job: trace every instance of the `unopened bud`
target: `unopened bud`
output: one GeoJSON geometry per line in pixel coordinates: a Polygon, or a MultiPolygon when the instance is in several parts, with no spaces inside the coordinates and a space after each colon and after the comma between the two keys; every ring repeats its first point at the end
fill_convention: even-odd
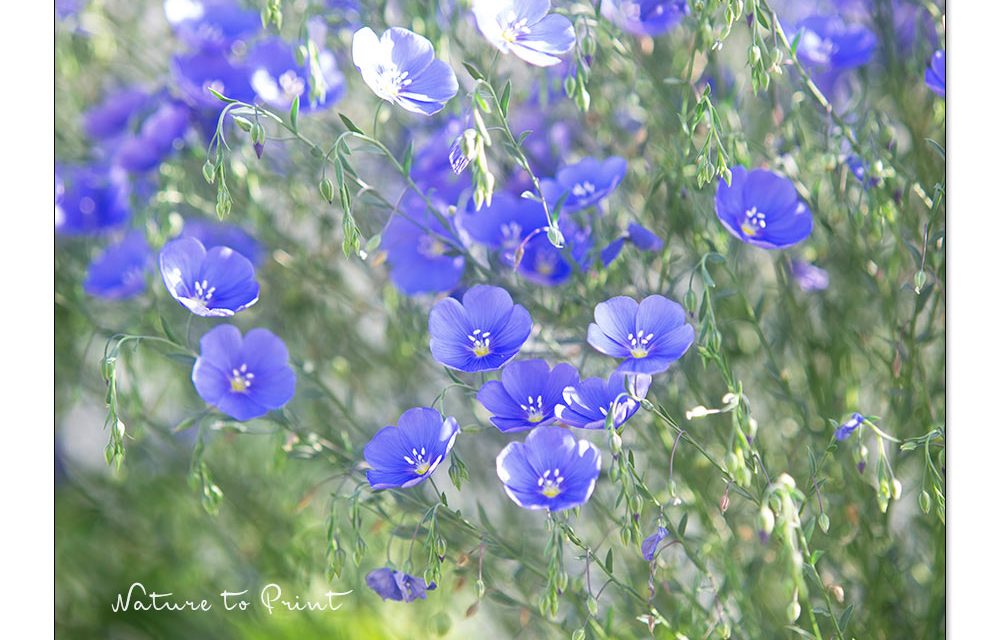
{"type": "Polygon", "coordinates": [[[690,420],[707,416],[714,412],[702,405],[698,405],[687,411],[686,412],[686,419],[690,420]]]}
{"type": "Polygon", "coordinates": [[[322,198],[332,205],[334,196],[334,188],[332,182],[329,178],[324,177],[319,184],[319,188],[322,198]]]}
{"type": "Polygon", "coordinates": [[[900,481],[896,479],[892,479],[892,496],[894,500],[899,500],[901,496],[902,490],[902,485],[900,481]]]}
{"type": "Polygon", "coordinates": [[[799,618],[801,611],[801,607],[798,601],[792,601],[787,608],[787,620],[790,624],[794,622],[799,618]]]}
{"type": "Polygon", "coordinates": [[[565,244],[565,237],[558,227],[556,225],[547,227],[547,237],[550,243],[556,248],[562,248],[565,244]]]}
{"type": "Polygon", "coordinates": [[[830,525],[830,519],[827,514],[822,512],[818,517],[817,522],[820,528],[825,534],[828,532],[830,525]]]}
{"type": "Polygon", "coordinates": [[[621,451],[622,447],[622,441],[621,437],[618,433],[613,431],[609,439],[610,445],[612,452],[617,454],[621,451]]]}
{"type": "Polygon", "coordinates": [[[775,522],[774,514],[770,508],[763,505],[758,514],[758,529],[766,535],[770,535],[774,528],[775,522]]]}
{"type": "Polygon", "coordinates": [[[835,599],[839,604],[844,602],[844,589],[839,585],[832,585],[830,588],[831,593],[835,599]]]}
{"type": "Polygon", "coordinates": [[[694,314],[696,312],[697,304],[697,298],[695,293],[693,290],[689,289],[686,293],[683,299],[684,305],[686,309],[690,314],[694,314]]]}
{"type": "Polygon", "coordinates": [[[214,164],[210,161],[206,161],[202,168],[203,177],[208,184],[213,184],[215,180],[215,176],[216,168],[214,164]]]}
{"type": "Polygon", "coordinates": [[[928,514],[930,510],[931,502],[930,496],[928,492],[923,490],[919,496],[919,506],[924,514],[928,514]]]}

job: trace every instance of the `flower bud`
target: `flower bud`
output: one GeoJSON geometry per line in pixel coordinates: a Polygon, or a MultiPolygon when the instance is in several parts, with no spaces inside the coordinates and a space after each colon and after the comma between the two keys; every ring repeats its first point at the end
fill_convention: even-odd
{"type": "Polygon", "coordinates": [[[319,184],[319,191],[324,200],[332,204],[334,196],[334,188],[332,182],[329,178],[324,177],[319,184]]]}
{"type": "Polygon", "coordinates": [[[828,515],[822,512],[818,517],[817,521],[818,525],[822,531],[826,534],[828,532],[830,525],[830,520],[828,515]]]}
{"type": "Polygon", "coordinates": [[[204,178],[208,184],[213,184],[215,180],[215,176],[216,168],[214,164],[208,159],[204,164],[202,168],[203,179],[204,178]]]}
{"type": "Polygon", "coordinates": [[[683,299],[684,305],[686,309],[689,313],[694,315],[696,311],[697,307],[697,298],[695,293],[693,290],[689,289],[686,293],[683,299]]]}
{"type": "Polygon", "coordinates": [[[931,503],[931,499],[929,493],[923,490],[919,496],[919,506],[924,514],[928,514],[930,510],[931,503]]]}
{"type": "Polygon", "coordinates": [[[899,500],[901,496],[902,490],[902,485],[900,481],[895,478],[892,481],[892,496],[894,500],[899,500]]]}
{"type": "Polygon", "coordinates": [[[757,520],[757,525],[759,530],[766,535],[770,535],[774,528],[775,522],[774,514],[770,508],[763,505],[759,512],[757,520]]]}
{"type": "Polygon", "coordinates": [[[801,611],[801,607],[798,601],[792,601],[787,608],[787,620],[790,624],[794,622],[799,618],[801,611]]]}
{"type": "Polygon", "coordinates": [[[587,608],[591,616],[596,616],[598,612],[598,602],[593,596],[589,596],[587,600],[587,608]]]}
{"type": "Polygon", "coordinates": [[[836,601],[840,604],[844,602],[844,589],[839,585],[833,585],[829,588],[832,594],[836,601]]]}
{"type": "Polygon", "coordinates": [[[622,441],[621,437],[617,432],[613,431],[609,439],[610,447],[612,452],[616,454],[622,451],[622,441]]]}
{"type": "Polygon", "coordinates": [[[547,227],[547,237],[552,245],[556,248],[562,248],[565,244],[565,238],[563,234],[557,226],[554,225],[547,227]]]}

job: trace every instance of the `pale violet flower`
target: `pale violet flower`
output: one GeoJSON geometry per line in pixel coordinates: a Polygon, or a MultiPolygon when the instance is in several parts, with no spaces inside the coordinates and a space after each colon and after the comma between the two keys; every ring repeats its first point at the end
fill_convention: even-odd
{"type": "Polygon", "coordinates": [[[352,47],[353,61],[369,88],[380,98],[396,104],[405,110],[430,116],[438,112],[458,92],[458,84],[454,72],[445,62],[435,59],[433,46],[429,40],[404,28],[390,28],[379,37],[367,26],[355,32],[352,47]]]}
{"type": "Polygon", "coordinates": [[[532,65],[541,66],[551,66],[562,62],[558,56],[570,52],[576,41],[573,26],[565,16],[553,14],[549,16],[550,0],[474,0],[472,9],[478,28],[487,40],[504,54],[511,53],[532,65]]]}

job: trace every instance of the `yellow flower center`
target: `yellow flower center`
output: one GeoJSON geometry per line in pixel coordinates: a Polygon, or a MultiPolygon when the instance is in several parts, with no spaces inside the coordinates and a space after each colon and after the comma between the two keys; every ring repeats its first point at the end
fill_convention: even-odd
{"type": "Polygon", "coordinates": [[[414,471],[419,475],[423,475],[427,473],[430,467],[430,463],[426,462],[422,462],[416,466],[414,471]]]}
{"type": "Polygon", "coordinates": [[[466,335],[471,344],[471,349],[476,357],[483,357],[491,353],[490,344],[490,338],[491,332],[479,329],[475,329],[472,334],[466,335]]]}
{"type": "Polygon", "coordinates": [[[230,379],[229,377],[231,392],[244,393],[251,385],[254,378],[254,373],[248,372],[246,364],[242,364],[239,368],[234,368],[231,372],[230,379]]]}
{"type": "Polygon", "coordinates": [[[630,353],[633,358],[641,359],[649,356],[649,344],[654,336],[652,333],[647,333],[641,328],[636,334],[630,333],[626,336],[630,347],[630,353]]]}

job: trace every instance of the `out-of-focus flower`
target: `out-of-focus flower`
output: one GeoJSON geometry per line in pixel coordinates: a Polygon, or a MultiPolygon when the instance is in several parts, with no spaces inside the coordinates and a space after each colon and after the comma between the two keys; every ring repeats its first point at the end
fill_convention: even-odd
{"type": "Polygon", "coordinates": [[[870,174],[870,165],[860,157],[854,154],[850,154],[844,160],[845,164],[851,172],[854,177],[867,188],[875,186],[880,183],[880,177],[870,174]]]}
{"type": "Polygon", "coordinates": [[[207,251],[198,239],[190,237],[181,237],[167,243],[160,252],[159,260],[161,274],[166,287],[171,296],[194,314],[205,317],[228,317],[253,305],[258,300],[259,286],[256,280],[253,264],[246,258],[229,247],[215,247],[207,251]]]}
{"type": "MultiPolygon", "coordinates": [[[[512,267],[517,266],[518,273],[533,283],[545,286],[557,286],[565,283],[572,277],[575,267],[586,271],[590,266],[590,254],[593,244],[589,229],[581,227],[568,218],[563,219],[560,226],[566,240],[566,247],[562,250],[553,247],[545,233],[548,223],[541,203],[501,192],[494,194],[492,204],[475,213],[471,208],[459,216],[458,225],[473,240],[498,251],[503,262],[512,267]]],[[[615,256],[603,255],[607,265],[615,256]]]]}
{"type": "Polygon", "coordinates": [[[532,65],[549,66],[561,63],[559,56],[567,53],[573,48],[576,39],[572,24],[565,16],[550,13],[550,0],[474,0],[472,10],[479,30],[490,43],[504,54],[511,53],[532,65]]]}
{"type": "Polygon", "coordinates": [[[216,247],[228,247],[247,258],[255,265],[261,265],[265,257],[265,249],[251,234],[241,227],[233,224],[196,218],[185,221],[182,231],[180,236],[196,238],[209,250],[216,247]]]}
{"type": "Polygon", "coordinates": [[[595,205],[615,190],[625,175],[626,171],[626,162],[622,157],[613,156],[603,161],[588,157],[575,164],[564,167],[558,171],[554,179],[542,180],[542,189],[548,202],[554,205],[562,196],[567,195],[561,211],[570,213],[595,205]]]}
{"type": "Polygon", "coordinates": [[[57,184],[55,206],[55,228],[58,233],[68,235],[77,235],[99,233],[118,226],[127,220],[131,214],[129,202],[129,186],[126,173],[117,167],[93,166],[57,169],[57,184]]]}
{"type": "Polygon", "coordinates": [[[452,291],[459,286],[464,272],[465,258],[460,252],[461,245],[450,229],[446,229],[439,219],[430,212],[424,200],[414,197],[405,199],[400,212],[396,213],[383,232],[382,245],[386,249],[391,281],[407,295],[452,291]]]}
{"type": "Polygon", "coordinates": [[[445,62],[435,59],[433,46],[429,40],[411,31],[401,28],[390,28],[379,37],[370,28],[366,27],[355,32],[352,47],[353,60],[364,81],[377,96],[395,104],[408,111],[430,116],[441,110],[458,91],[458,85],[454,72],[445,62]]]}
{"type": "Polygon", "coordinates": [[[602,0],[601,13],[607,19],[612,21],[628,33],[638,36],[657,36],[667,32],[680,24],[690,11],[686,0],[602,0]]]}
{"type": "Polygon", "coordinates": [[[255,93],[250,83],[250,73],[244,65],[235,63],[219,51],[209,48],[200,50],[188,55],[174,57],[172,63],[172,73],[183,98],[194,108],[209,110],[217,114],[224,105],[208,90],[211,89],[229,98],[245,102],[253,102],[255,93]]]}
{"type": "Polygon", "coordinates": [[[173,152],[175,141],[184,137],[190,125],[190,107],[180,102],[170,101],[161,105],[144,121],[140,130],[135,134],[125,138],[115,155],[115,162],[121,167],[130,171],[143,172],[154,169],[173,152]]]}
{"type": "Polygon", "coordinates": [[[200,343],[200,354],[193,367],[192,380],[198,394],[209,405],[237,420],[244,421],[259,417],[286,404],[294,396],[296,377],[288,363],[288,351],[282,340],[266,329],[258,328],[250,330],[244,337],[235,326],[225,324],[216,327],[202,336],[200,343]]]}
{"type": "Polygon", "coordinates": [[[750,171],[738,166],[732,169],[731,185],[720,179],[715,198],[717,216],[731,234],[746,243],[766,249],[782,249],[797,244],[810,235],[813,227],[812,215],[806,204],[801,201],[792,182],[786,178],[767,170],[757,169],[750,171]]]}
{"type": "Polygon", "coordinates": [[[539,427],[530,432],[524,443],[518,442],[509,443],[498,456],[496,461],[497,473],[508,496],[520,507],[532,510],[558,511],[581,506],[590,498],[600,473],[601,455],[596,446],[586,440],[578,440],[567,430],[557,427],[539,427]]]}
{"type": "Polygon", "coordinates": [[[193,48],[202,48],[206,46],[227,47],[236,40],[252,35],[261,29],[260,13],[245,6],[238,0],[164,0],[164,11],[168,22],[180,39],[193,48]]]}
{"type": "Polygon", "coordinates": [[[366,584],[384,600],[393,600],[411,603],[417,599],[426,599],[426,591],[437,589],[434,582],[429,584],[422,578],[414,576],[385,567],[370,572],[366,577],[366,584]]]}
{"type": "Polygon", "coordinates": [[[332,105],[341,99],[345,90],[344,78],[338,69],[333,55],[330,51],[322,50],[317,53],[317,69],[309,68],[313,63],[308,59],[304,65],[298,64],[292,48],[280,38],[272,37],[256,43],[247,55],[245,64],[250,74],[250,83],[261,100],[281,110],[288,110],[295,98],[300,97],[300,112],[323,109],[332,105]]]}
{"type": "Polygon", "coordinates": [[[433,198],[447,204],[458,204],[463,192],[472,185],[469,173],[463,174],[463,170],[469,161],[461,152],[461,138],[464,131],[472,125],[470,119],[459,117],[450,117],[425,140],[421,140],[419,145],[415,146],[411,176],[424,192],[433,198]]]}
{"type": "Polygon", "coordinates": [[[132,231],[121,241],[108,247],[96,258],[90,264],[83,284],[85,292],[93,296],[111,299],[122,299],[134,296],[142,292],[146,286],[146,278],[151,262],[151,252],[144,234],[140,231],[132,231]]]}
{"type": "Polygon", "coordinates": [[[666,528],[661,526],[650,536],[643,540],[641,547],[641,551],[644,558],[648,561],[653,561],[658,547],[661,542],[668,537],[669,533],[666,528]]]}
{"type": "Polygon", "coordinates": [[[793,277],[802,290],[808,292],[826,290],[829,285],[829,275],[827,271],[810,263],[800,260],[793,260],[791,268],[793,277]]]}
{"type": "Polygon", "coordinates": [[[615,371],[606,379],[594,377],[583,380],[577,385],[565,388],[563,402],[556,407],[555,413],[559,421],[570,426],[585,429],[603,429],[608,415],[612,414],[612,425],[617,429],[627,422],[640,408],[640,403],[637,399],[645,398],[652,381],[651,376],[643,374],[631,376],[615,371]]]}
{"type": "Polygon", "coordinates": [[[835,439],[838,441],[843,441],[853,434],[862,424],[866,419],[859,413],[855,412],[850,416],[848,420],[837,428],[835,432],[835,439]]]}
{"type": "Polygon", "coordinates": [[[83,116],[83,130],[92,140],[102,141],[116,138],[127,131],[131,119],[148,104],[151,98],[150,94],[143,90],[136,88],[128,88],[111,93],[100,103],[88,109],[83,116]]]}
{"type": "Polygon", "coordinates": [[[446,298],[435,304],[429,315],[430,350],[437,361],[447,367],[467,372],[486,371],[500,368],[517,354],[531,332],[532,320],[527,310],[520,305],[514,304],[508,292],[502,288],[478,284],[465,292],[461,303],[453,298],[446,298]]]}
{"type": "Polygon", "coordinates": [[[491,421],[501,432],[520,431],[553,423],[555,419],[555,407],[561,401],[564,388],[579,383],[579,374],[573,366],[564,363],[558,364],[551,369],[544,360],[526,360],[509,363],[502,371],[500,381],[487,381],[477,394],[477,400],[492,414],[491,421]]]}
{"type": "Polygon", "coordinates": [[[795,30],[801,33],[796,55],[806,68],[824,72],[842,72],[864,65],[870,61],[877,45],[877,39],[871,31],[863,26],[846,24],[840,17],[832,15],[828,16],[817,15],[806,18],[799,22],[795,30]]]}
{"type": "Polygon", "coordinates": [[[928,87],[939,96],[945,97],[946,91],[946,59],[944,50],[936,50],[932,56],[925,73],[925,82],[928,87]]]}
{"type": "Polygon", "coordinates": [[[681,305],[660,295],[651,295],[638,304],[632,297],[618,296],[596,305],[594,312],[595,323],[590,324],[588,331],[588,342],[595,349],[607,355],[617,358],[625,358],[618,367],[617,371],[628,374],[655,374],[664,371],[684,354],[694,341],[694,328],[686,322],[685,311],[681,305]]]}
{"type": "Polygon", "coordinates": [[[637,223],[631,221],[627,228],[627,232],[626,239],[632,243],[640,250],[645,251],[659,252],[663,248],[664,242],[658,235],[637,223]]]}
{"type": "Polygon", "coordinates": [[[451,449],[459,430],[458,422],[452,417],[445,418],[434,408],[419,407],[407,410],[400,416],[397,426],[388,426],[378,431],[364,448],[364,458],[371,468],[367,472],[367,479],[373,489],[404,488],[414,486],[426,480],[435,470],[451,449]]]}

